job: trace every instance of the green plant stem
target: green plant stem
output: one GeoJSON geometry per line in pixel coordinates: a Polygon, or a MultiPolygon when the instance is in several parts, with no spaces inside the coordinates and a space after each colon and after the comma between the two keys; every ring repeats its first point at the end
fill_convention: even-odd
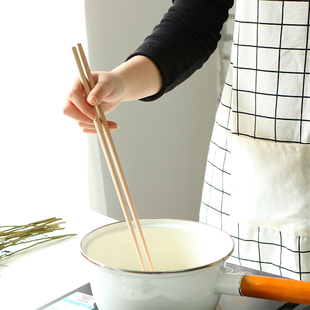
{"type": "Polygon", "coordinates": [[[38,221],[24,225],[20,225],[0,226],[0,260],[9,257],[18,253],[29,249],[36,246],[50,241],[76,236],[76,234],[70,234],[54,236],[48,236],[47,234],[58,230],[62,230],[65,228],[59,226],[66,223],[64,222],[58,222],[63,219],[54,217],[44,220],[38,221]],[[18,250],[12,251],[10,250],[11,248],[23,245],[27,243],[34,243],[18,250]]]}
{"type": "MultiPolygon", "coordinates": [[[[31,248],[54,240],[67,238],[69,237],[76,236],[76,234],[66,234],[68,235],[63,235],[46,238],[44,238],[32,241],[27,241],[23,243],[25,243],[34,242],[39,240],[43,240],[43,241],[38,242],[34,244],[19,250],[18,250],[14,252],[10,252],[4,257],[8,257],[16,254],[29,249],[31,248]]],[[[1,257],[0,255],[0,259],[1,261],[1,257]]]]}

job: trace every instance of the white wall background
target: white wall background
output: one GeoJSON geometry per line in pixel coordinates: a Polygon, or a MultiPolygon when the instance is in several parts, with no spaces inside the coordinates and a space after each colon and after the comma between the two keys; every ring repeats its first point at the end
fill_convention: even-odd
{"type": "MultiPolygon", "coordinates": [[[[212,56],[208,63],[192,77],[172,92],[157,101],[149,103],[136,101],[123,103],[114,111],[108,115],[107,119],[116,121],[120,127],[113,135],[116,146],[137,211],[140,218],[174,218],[198,220],[198,216],[207,152],[217,104],[217,74],[215,56],[212,56]]],[[[109,70],[120,64],[142,41],[160,20],[171,4],[170,0],[145,1],[141,0],[86,0],[85,2],[89,55],[92,70],[109,70]]],[[[98,148],[96,137],[92,136],[89,140],[90,148],[96,151],[89,154],[90,166],[90,183],[91,205],[92,209],[118,219],[123,219],[121,210],[103,156],[98,156],[98,148]],[[98,170],[103,172],[98,175],[98,170]]]]}
{"type": "Polygon", "coordinates": [[[42,210],[50,210],[54,217],[58,215],[57,209],[74,211],[88,207],[86,151],[86,139],[75,123],[62,114],[62,107],[66,96],[77,73],[71,49],[78,42],[85,43],[86,38],[83,0],[12,0],[0,2],[0,34],[1,39],[0,62],[0,83],[1,87],[0,106],[1,115],[0,128],[0,210],[5,213],[9,209],[17,214],[27,213],[34,214],[42,210]]]}

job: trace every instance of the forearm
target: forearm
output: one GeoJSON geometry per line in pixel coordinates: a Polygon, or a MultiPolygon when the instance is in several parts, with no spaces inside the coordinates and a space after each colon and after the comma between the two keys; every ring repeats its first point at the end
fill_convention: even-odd
{"type": "Polygon", "coordinates": [[[111,72],[118,75],[117,76],[123,80],[124,90],[121,101],[127,101],[139,99],[146,97],[151,96],[157,93],[161,90],[163,83],[161,74],[156,65],[148,58],[144,56],[137,55],[119,66],[111,72]]]}
{"type": "Polygon", "coordinates": [[[228,11],[233,4],[233,0],[175,0],[174,4],[164,16],[160,23],[155,27],[153,31],[130,57],[138,55],[143,55],[151,59],[157,66],[161,74],[163,81],[163,86],[160,91],[153,96],[142,99],[148,101],[155,100],[165,93],[171,90],[189,77],[205,63],[214,51],[220,38],[220,33],[223,24],[226,20],[228,16],[228,11]]]}

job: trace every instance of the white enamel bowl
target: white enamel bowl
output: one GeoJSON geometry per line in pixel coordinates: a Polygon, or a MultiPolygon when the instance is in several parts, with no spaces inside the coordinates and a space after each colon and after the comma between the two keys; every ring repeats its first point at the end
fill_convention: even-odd
{"type": "MultiPolygon", "coordinates": [[[[245,276],[238,274],[225,274],[225,262],[232,252],[234,247],[232,238],[225,232],[212,226],[196,222],[165,219],[148,219],[140,221],[155,271],[142,271],[128,230],[126,222],[120,222],[101,227],[89,233],[82,239],[81,246],[82,255],[87,259],[87,267],[90,273],[92,290],[99,310],[112,309],[123,310],[196,309],[212,310],[216,308],[221,294],[240,295],[240,287],[245,276]]],[[[310,285],[304,288],[299,287],[295,289],[303,295],[306,289],[310,296],[310,285]]],[[[263,294],[253,294],[251,289],[247,296],[265,298],[263,294]]],[[[256,283],[249,285],[255,289],[260,286],[256,283]]],[[[267,297],[271,299],[282,298],[277,296],[267,297]]],[[[248,290],[248,282],[243,286],[248,290]]],[[[269,294],[270,288],[266,288],[269,294]]],[[[281,295],[283,290],[279,289],[281,295]]]]}

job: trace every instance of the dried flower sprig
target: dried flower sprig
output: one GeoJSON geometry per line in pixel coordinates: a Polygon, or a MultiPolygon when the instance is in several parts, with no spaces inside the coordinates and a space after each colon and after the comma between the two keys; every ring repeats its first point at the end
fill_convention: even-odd
{"type": "Polygon", "coordinates": [[[0,260],[4,259],[21,252],[29,249],[36,246],[50,241],[62,239],[74,236],[77,234],[68,234],[52,236],[46,235],[58,230],[63,230],[64,227],[59,226],[66,223],[60,218],[53,217],[51,218],[35,222],[24,225],[4,226],[0,226],[0,260]]]}

